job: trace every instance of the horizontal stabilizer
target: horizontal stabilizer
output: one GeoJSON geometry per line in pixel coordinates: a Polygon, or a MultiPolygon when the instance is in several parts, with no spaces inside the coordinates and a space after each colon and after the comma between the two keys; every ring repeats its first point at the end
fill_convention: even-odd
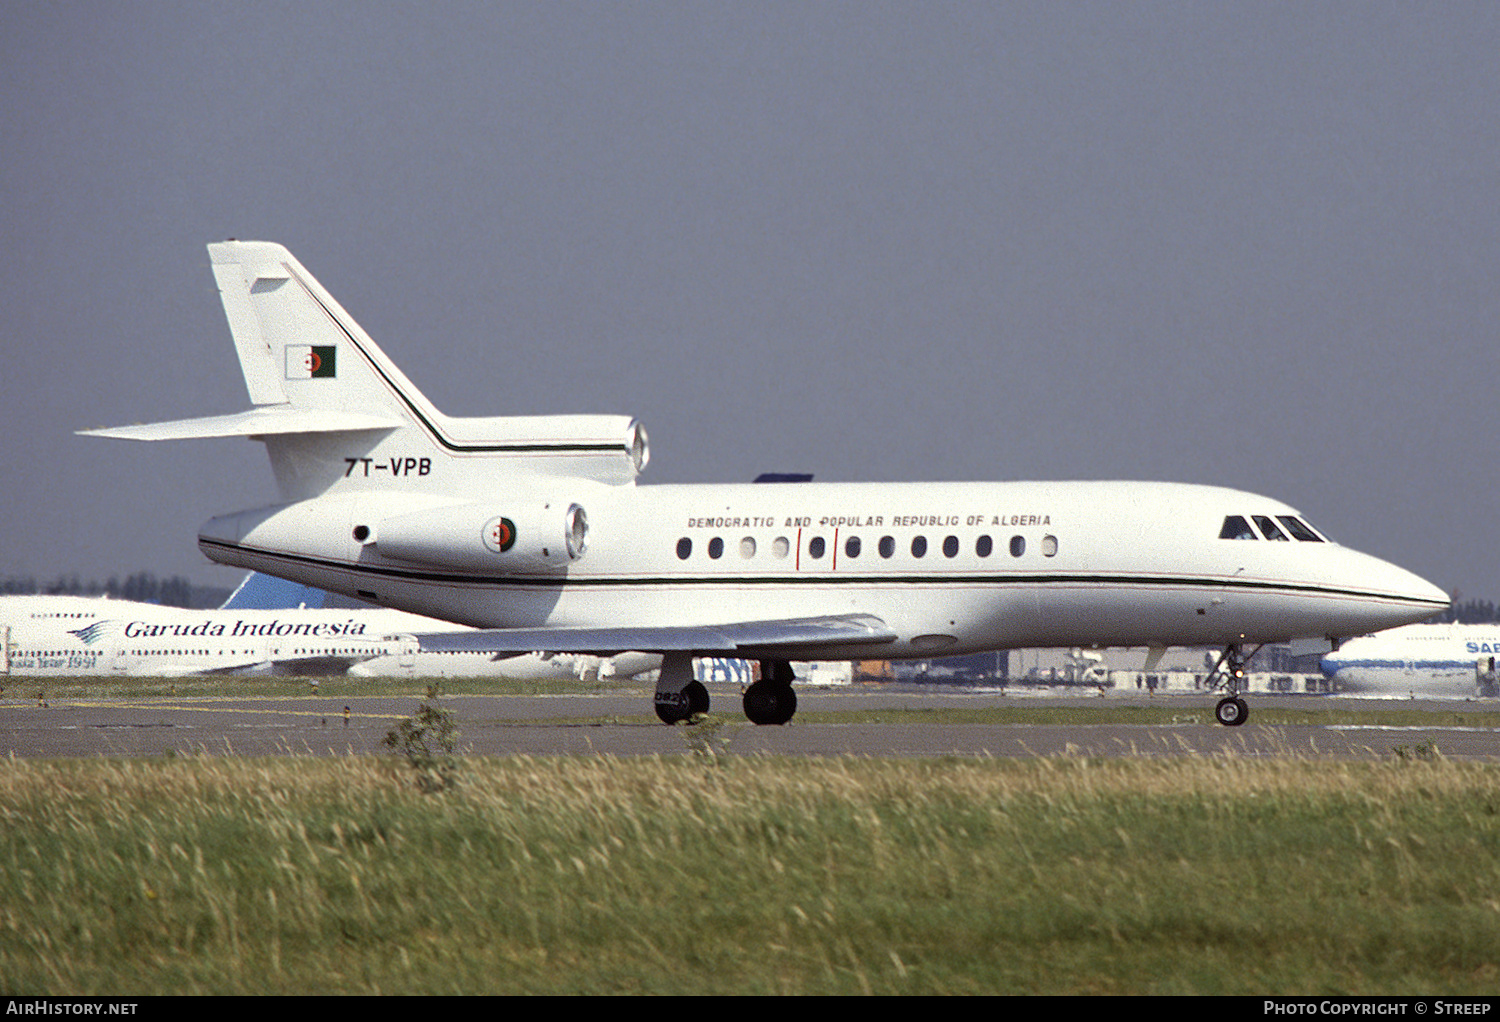
{"type": "Polygon", "coordinates": [[[798,648],[888,643],[897,637],[881,619],[866,615],[839,616],[697,626],[590,628],[532,628],[496,629],[417,635],[417,639],[423,652],[446,652],[525,653],[543,649],[550,652],[607,655],[628,651],[653,652],[690,652],[702,655],[736,655],[748,650],[795,652],[798,648]]]}
{"type": "Polygon", "coordinates": [[[403,424],[392,417],[334,410],[297,408],[286,404],[255,408],[241,413],[130,426],[77,431],[81,435],[146,441],[320,433],[383,430],[396,429],[403,424]]]}

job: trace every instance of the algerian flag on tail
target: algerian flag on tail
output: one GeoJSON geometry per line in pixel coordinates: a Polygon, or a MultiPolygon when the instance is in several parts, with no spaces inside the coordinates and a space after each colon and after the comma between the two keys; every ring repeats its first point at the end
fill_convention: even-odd
{"type": "Polygon", "coordinates": [[[332,378],[336,376],[335,367],[337,346],[287,345],[285,349],[285,372],[288,379],[332,378]]]}

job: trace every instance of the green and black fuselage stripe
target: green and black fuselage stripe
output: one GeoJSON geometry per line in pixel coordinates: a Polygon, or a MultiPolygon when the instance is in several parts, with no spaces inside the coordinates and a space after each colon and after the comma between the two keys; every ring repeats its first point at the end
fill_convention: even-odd
{"type": "Polygon", "coordinates": [[[550,576],[484,575],[450,571],[361,564],[245,546],[200,536],[200,547],[328,571],[334,571],[388,581],[472,587],[578,591],[632,587],[745,587],[749,586],[815,588],[834,586],[880,587],[919,585],[930,587],[1025,586],[1056,588],[1140,588],[1276,594],[1377,601],[1393,605],[1433,608],[1434,613],[1447,608],[1446,603],[1331,585],[1192,576],[1148,575],[1100,572],[955,572],[933,573],[722,575],[624,575],[594,576],[571,574],[550,576]]]}

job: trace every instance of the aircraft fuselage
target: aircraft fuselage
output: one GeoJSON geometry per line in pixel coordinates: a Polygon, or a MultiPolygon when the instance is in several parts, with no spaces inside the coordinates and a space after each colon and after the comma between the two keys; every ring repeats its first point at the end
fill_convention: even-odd
{"type": "MultiPolygon", "coordinates": [[[[1058,482],[612,486],[575,481],[554,484],[552,498],[516,495],[458,505],[388,493],[356,492],[215,519],[202,529],[199,546],[213,559],[413,611],[484,628],[685,625],[846,613],[875,615],[898,636],[879,655],[920,658],[988,649],[1077,645],[1213,645],[1354,634],[1425,618],[1448,604],[1441,591],[1403,569],[1328,541],[1219,539],[1225,517],[1297,515],[1282,503],[1238,490],[1183,484],[1124,482],[1058,482]],[[587,511],[587,549],[560,567],[539,564],[516,570],[479,535],[483,524],[538,500],[587,511]],[[439,519],[467,519],[473,528],[422,564],[384,555],[381,524],[430,507],[439,519]]],[[[818,656],[837,658],[869,654],[863,645],[818,649],[818,656]]]]}

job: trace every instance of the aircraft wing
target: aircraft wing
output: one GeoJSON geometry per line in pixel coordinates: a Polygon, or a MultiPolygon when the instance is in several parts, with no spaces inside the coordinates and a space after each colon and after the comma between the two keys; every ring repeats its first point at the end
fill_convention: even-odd
{"type": "Polygon", "coordinates": [[[234,676],[241,675],[305,677],[314,676],[336,676],[346,674],[352,666],[384,655],[377,651],[368,654],[348,655],[313,655],[293,657],[280,657],[272,659],[260,658],[231,665],[216,666],[211,668],[178,672],[182,675],[219,675],[234,676]]]}
{"type": "Polygon", "coordinates": [[[130,672],[135,675],[174,678],[184,678],[202,676],[250,674],[267,673],[267,661],[262,657],[253,656],[235,660],[229,663],[217,663],[211,667],[184,665],[163,665],[148,669],[140,668],[130,672]]]}
{"type": "Polygon", "coordinates": [[[875,645],[895,641],[896,635],[881,619],[868,615],[846,615],[695,626],[621,627],[589,628],[553,627],[499,629],[421,634],[416,637],[423,652],[482,652],[498,654],[525,653],[540,650],[561,653],[587,653],[604,657],[628,651],[663,653],[690,652],[699,655],[743,656],[747,650],[793,654],[826,646],[875,645]]]}

